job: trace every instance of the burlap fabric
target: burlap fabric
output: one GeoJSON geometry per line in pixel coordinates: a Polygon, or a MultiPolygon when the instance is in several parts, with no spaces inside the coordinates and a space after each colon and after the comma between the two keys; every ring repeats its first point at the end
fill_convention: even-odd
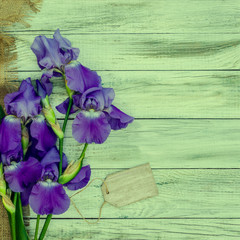
{"type": "MultiPolygon", "coordinates": [[[[15,45],[14,32],[8,33],[8,31],[13,31],[18,28],[16,27],[21,24],[21,28],[30,26],[31,15],[30,14],[39,10],[41,0],[0,0],[0,103],[3,107],[3,99],[6,93],[10,92],[16,89],[16,86],[10,83],[17,79],[17,70],[14,66],[14,64],[17,59],[17,54],[15,45]]],[[[2,202],[0,199],[0,240],[9,240],[11,239],[9,223],[7,214],[2,204],[2,202]]],[[[25,211],[29,211],[26,208],[25,211]]]]}

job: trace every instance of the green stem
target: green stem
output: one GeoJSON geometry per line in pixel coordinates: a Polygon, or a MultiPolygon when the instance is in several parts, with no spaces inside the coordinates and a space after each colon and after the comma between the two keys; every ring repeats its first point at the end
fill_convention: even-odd
{"type": "Polygon", "coordinates": [[[42,230],[40,235],[39,240],[43,240],[45,236],[47,230],[52,217],[52,214],[49,214],[47,217],[42,230]]]}
{"type": "MultiPolygon", "coordinates": [[[[73,104],[73,99],[71,98],[69,98],[69,102],[67,112],[65,116],[65,117],[62,129],[63,133],[65,133],[66,128],[68,120],[70,113],[71,108],[73,104]]],[[[60,156],[59,171],[59,178],[62,174],[62,167],[63,151],[63,138],[61,139],[59,139],[59,152],[60,156]]]]}
{"type": "Polygon", "coordinates": [[[37,218],[36,224],[35,235],[34,240],[37,240],[38,232],[39,228],[40,216],[38,213],[37,218]]]}
{"type": "MultiPolygon", "coordinates": [[[[16,212],[9,215],[11,216],[10,219],[11,230],[12,236],[12,240],[16,240],[16,218],[15,214],[16,212]]],[[[14,193],[14,197],[13,202],[16,209],[17,201],[17,197],[18,197],[17,193],[14,193]]]]}
{"type": "MultiPolygon", "coordinates": [[[[87,149],[88,145],[88,143],[85,143],[84,147],[80,156],[80,159],[83,157],[87,149]]],[[[84,158],[81,163],[81,169],[82,167],[83,162],[84,158]]]]}
{"type": "MultiPolygon", "coordinates": [[[[71,96],[69,99],[69,101],[68,108],[65,117],[62,129],[63,133],[65,133],[66,128],[68,120],[70,113],[71,108],[73,104],[73,100],[71,96]]],[[[52,217],[52,214],[49,214],[47,217],[40,235],[39,240],[42,240],[45,236],[47,230],[52,217]]],[[[60,156],[59,171],[59,178],[62,174],[62,168],[63,150],[63,138],[60,138],[59,141],[59,152],[60,156]]]]}

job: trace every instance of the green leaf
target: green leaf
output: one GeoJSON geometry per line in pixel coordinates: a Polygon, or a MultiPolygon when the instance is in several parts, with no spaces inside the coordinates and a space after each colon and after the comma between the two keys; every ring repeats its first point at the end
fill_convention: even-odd
{"type": "Polygon", "coordinates": [[[17,240],[30,240],[30,239],[26,231],[23,219],[22,207],[21,202],[20,193],[18,193],[16,208],[16,232],[17,240]]]}
{"type": "Polygon", "coordinates": [[[5,113],[1,105],[0,106],[0,121],[5,117],[5,113]]]}

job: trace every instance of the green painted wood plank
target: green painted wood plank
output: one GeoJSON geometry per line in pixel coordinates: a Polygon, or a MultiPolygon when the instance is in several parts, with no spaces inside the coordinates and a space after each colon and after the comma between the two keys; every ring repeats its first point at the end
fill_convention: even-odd
{"type": "MultiPolygon", "coordinates": [[[[53,0],[49,1],[43,1],[41,12],[34,16],[32,21],[30,30],[54,30],[57,28],[61,28],[65,30],[74,29],[83,32],[99,32],[150,33],[157,33],[155,32],[167,33],[171,32],[176,33],[182,33],[186,32],[191,33],[201,32],[210,33],[219,33],[226,32],[231,33],[240,32],[239,28],[240,22],[239,14],[240,6],[240,0],[233,1],[209,0],[200,1],[194,0],[181,0],[183,1],[173,0],[169,1],[163,0],[153,0],[149,1],[143,0],[123,0],[119,1],[113,0],[71,0],[71,2],[67,2],[63,0],[53,0]]],[[[22,26],[16,25],[15,30],[19,31],[23,30],[22,26]]]]}
{"type": "MultiPolygon", "coordinates": [[[[155,197],[137,202],[121,208],[117,208],[108,204],[103,209],[102,214],[102,218],[119,218],[123,219],[130,218],[180,218],[240,218],[240,207],[239,203],[240,193],[240,169],[161,169],[163,170],[155,169],[153,173],[159,191],[159,195],[155,197]]],[[[88,189],[73,198],[75,203],[83,215],[88,218],[97,218],[99,213],[99,209],[103,201],[100,185],[103,183],[99,180],[94,182],[88,189]]],[[[98,177],[103,179],[108,175],[120,170],[117,169],[109,169],[107,170],[93,169],[91,179],[98,177]]],[[[72,205],[67,212],[61,215],[53,217],[62,218],[81,218],[72,205]]],[[[31,212],[31,217],[36,217],[35,213],[31,212]]],[[[74,192],[67,191],[70,194],[74,192]]]]}
{"type": "MultiPolygon", "coordinates": [[[[240,96],[240,90],[239,72],[225,71],[172,71],[110,71],[99,71],[98,74],[102,77],[102,81],[105,87],[113,87],[115,91],[116,95],[114,102],[115,105],[123,109],[126,113],[131,114],[136,118],[240,118],[239,102],[240,96]]],[[[64,82],[60,79],[53,79],[54,89],[51,98],[51,102],[54,107],[66,99],[67,95],[65,92],[64,82]]],[[[24,79],[30,76],[35,80],[41,76],[39,72],[19,72],[19,79],[24,79]]],[[[59,112],[58,117],[64,117],[59,112]]]]}
{"type": "MultiPolygon", "coordinates": [[[[240,120],[171,120],[167,119],[163,120],[153,120],[137,120],[125,129],[120,131],[112,131],[109,137],[105,143],[100,145],[94,144],[89,146],[85,161],[90,164],[95,168],[128,168],[150,161],[152,168],[236,168],[240,167],[240,120]]],[[[78,158],[82,147],[72,138],[71,131],[71,126],[72,120],[67,127],[66,138],[64,148],[67,155],[71,160],[78,158]]]]}
{"type": "MultiPolygon", "coordinates": [[[[236,70],[240,68],[240,34],[89,34],[76,34],[66,31],[62,32],[63,36],[68,38],[73,44],[73,46],[80,48],[80,55],[79,60],[85,65],[92,69],[99,70],[199,70],[222,69],[234,69],[236,70]]],[[[33,32],[28,34],[14,34],[16,37],[16,43],[18,55],[18,60],[16,64],[18,71],[29,70],[38,70],[38,68],[35,55],[31,52],[30,47],[36,35],[41,34],[41,32],[33,32]]]]}
{"type": "MultiPolygon", "coordinates": [[[[161,240],[159,239],[168,240],[209,240],[239,239],[240,231],[240,220],[238,219],[229,220],[221,219],[220,220],[214,219],[209,220],[201,219],[198,220],[194,219],[149,219],[145,220],[143,219],[135,220],[137,219],[128,220],[130,219],[118,220],[106,219],[95,225],[89,225],[81,220],[60,220],[54,219],[50,224],[46,237],[47,240],[81,240],[85,239],[104,240],[110,239],[121,240],[133,239],[138,240],[161,240]]],[[[31,223],[31,237],[34,233],[33,225],[35,227],[35,223],[34,219],[31,223]]]]}

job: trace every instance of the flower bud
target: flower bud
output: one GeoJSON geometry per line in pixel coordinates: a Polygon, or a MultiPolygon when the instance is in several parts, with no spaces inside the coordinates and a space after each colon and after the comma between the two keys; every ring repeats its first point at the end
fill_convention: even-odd
{"type": "Polygon", "coordinates": [[[60,127],[59,122],[58,124],[57,120],[55,124],[50,123],[51,127],[54,132],[58,137],[60,139],[62,139],[64,136],[64,134],[60,127]]]}
{"type": "Polygon", "coordinates": [[[41,98],[42,108],[43,106],[42,111],[48,123],[50,124],[52,129],[58,137],[59,138],[63,138],[64,136],[64,135],[57,121],[54,111],[51,106],[49,101],[49,97],[47,93],[47,91],[40,82],[39,80],[36,80],[38,94],[41,98]]]}
{"type": "Polygon", "coordinates": [[[8,212],[12,214],[15,213],[15,207],[13,203],[10,198],[6,195],[2,195],[0,194],[2,197],[2,201],[4,206],[8,212]]]}
{"type": "Polygon", "coordinates": [[[80,171],[82,167],[82,163],[85,156],[85,154],[84,154],[76,161],[71,161],[67,167],[64,172],[59,178],[58,182],[61,184],[65,184],[72,180],[75,176],[76,177],[79,172],[80,171]]]}
{"type": "Polygon", "coordinates": [[[25,155],[28,149],[29,143],[29,134],[27,129],[25,125],[22,125],[22,129],[21,131],[22,137],[21,139],[22,147],[24,155],[25,155]]]}
{"type": "Polygon", "coordinates": [[[47,107],[43,107],[42,111],[46,119],[49,123],[50,124],[55,124],[56,120],[56,117],[54,112],[51,106],[50,105],[47,107]]]}
{"type": "Polygon", "coordinates": [[[3,170],[3,166],[1,162],[0,167],[0,194],[5,195],[6,195],[6,183],[4,177],[3,170]]]}

